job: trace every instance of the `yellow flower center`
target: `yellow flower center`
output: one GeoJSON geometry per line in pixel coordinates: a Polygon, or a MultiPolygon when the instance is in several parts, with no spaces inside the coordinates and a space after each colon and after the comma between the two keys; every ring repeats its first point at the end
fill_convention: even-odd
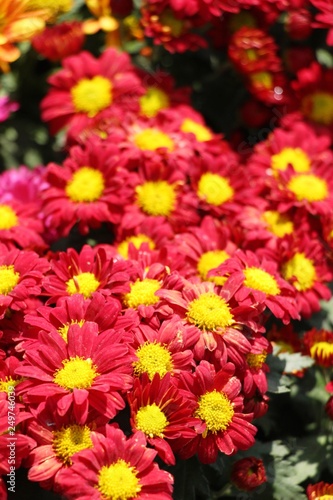
{"type": "Polygon", "coordinates": [[[181,20],[174,17],[171,11],[172,10],[167,10],[160,16],[160,20],[164,27],[168,28],[169,32],[171,33],[173,37],[178,37],[183,33],[184,27],[184,21],[181,20]]]}
{"type": "Polygon", "coordinates": [[[160,110],[168,108],[170,104],[170,101],[168,96],[165,92],[158,88],[154,87],[148,87],[146,93],[140,99],[140,110],[143,115],[149,118],[155,117],[160,110]]]}
{"type": "Polygon", "coordinates": [[[182,123],[181,128],[180,126],[182,132],[188,133],[192,133],[196,136],[197,141],[202,142],[208,141],[212,139],[212,134],[207,127],[195,121],[188,118],[185,118],[182,123]]]}
{"type": "Polygon", "coordinates": [[[291,281],[294,277],[293,286],[299,291],[305,291],[311,288],[316,280],[316,270],[312,260],[305,257],[304,253],[296,253],[292,258],[283,265],[281,271],[282,275],[286,280],[291,281]]]}
{"type": "Polygon", "coordinates": [[[85,166],[75,172],[71,180],[66,184],[65,191],[68,197],[74,202],[79,203],[97,201],[102,195],[105,187],[104,178],[101,172],[93,168],[85,166]]]}
{"type": "Polygon", "coordinates": [[[220,431],[225,431],[231,422],[234,414],[232,404],[228,398],[224,393],[215,390],[206,393],[199,398],[197,411],[196,409],[194,416],[204,421],[207,427],[203,437],[205,437],[209,431],[215,434],[220,431]]]}
{"type": "Polygon", "coordinates": [[[275,278],[267,272],[259,268],[253,267],[244,269],[244,277],[245,275],[244,285],[249,288],[260,291],[269,295],[276,295],[280,294],[280,289],[275,278]]]}
{"type": "Polygon", "coordinates": [[[152,343],[147,341],[137,349],[136,354],[139,360],[133,363],[135,376],[139,376],[144,373],[147,373],[151,381],[157,372],[161,378],[168,373],[173,371],[172,356],[168,349],[156,341],[152,343]]]}
{"type": "Polygon", "coordinates": [[[272,156],[271,160],[271,164],[274,171],[285,171],[290,164],[296,172],[308,172],[311,167],[311,162],[309,156],[300,148],[286,147],[276,154],[272,156]]]}
{"type": "Polygon", "coordinates": [[[273,86],[273,79],[272,74],[268,72],[263,71],[261,72],[252,73],[251,77],[250,77],[254,85],[255,85],[266,88],[267,89],[271,89],[273,86]]]}
{"type": "Polygon", "coordinates": [[[160,148],[165,148],[169,151],[173,151],[175,146],[173,141],[168,135],[161,131],[155,128],[148,128],[136,134],[134,138],[134,142],[137,147],[142,150],[147,150],[154,151],[160,148]]]}
{"type": "Polygon", "coordinates": [[[78,294],[76,293],[82,294],[85,298],[89,298],[98,288],[101,283],[96,279],[95,275],[89,272],[84,272],[70,279],[66,283],[66,288],[69,295],[78,294]]]}
{"type": "Polygon", "coordinates": [[[216,206],[218,206],[228,201],[232,198],[234,194],[234,190],[230,184],[228,179],[217,174],[207,172],[201,176],[198,185],[198,189],[197,193],[200,198],[204,200],[209,204],[216,206]]]}
{"type": "Polygon", "coordinates": [[[174,186],[165,181],[149,181],[136,187],[137,203],[139,206],[146,214],[154,216],[163,216],[168,217],[175,208],[176,200],[176,191],[174,186]]]}
{"type": "Polygon", "coordinates": [[[321,342],[316,342],[310,349],[310,354],[312,358],[317,359],[315,358],[320,358],[324,359],[333,356],[333,343],[330,343],[326,341],[319,341],[321,342]]]}
{"type": "Polygon", "coordinates": [[[15,287],[18,283],[19,282],[20,274],[14,270],[14,266],[12,265],[8,266],[4,265],[0,267],[0,295],[8,295],[15,287]]]}
{"type": "Polygon", "coordinates": [[[124,259],[128,259],[128,254],[129,244],[131,243],[133,244],[135,248],[139,249],[142,243],[148,243],[149,248],[152,250],[155,248],[155,244],[153,240],[146,235],[144,234],[140,234],[138,235],[132,236],[127,238],[119,244],[117,248],[118,252],[124,259]]]}
{"type": "Polygon", "coordinates": [[[149,438],[158,437],[163,437],[163,433],[168,424],[168,421],[165,415],[159,407],[154,403],[152,405],[148,405],[139,409],[136,415],[136,428],[140,430],[146,434],[149,438]]]}
{"type": "Polygon", "coordinates": [[[28,0],[26,10],[36,10],[43,9],[41,10],[47,9],[51,11],[52,15],[58,15],[70,11],[73,6],[73,0],[28,0]]]}
{"type": "Polygon", "coordinates": [[[329,194],[329,191],[327,183],[324,179],[312,174],[301,174],[293,176],[287,186],[290,191],[296,196],[297,200],[301,201],[306,200],[312,202],[322,201],[328,198],[329,194]]]}
{"type": "Polygon", "coordinates": [[[81,79],[71,90],[71,96],[75,111],[79,113],[81,112],[86,114],[90,117],[94,117],[96,115],[102,110],[110,106],[113,100],[112,89],[112,84],[109,79],[100,76],[96,76],[90,79],[86,78],[81,79]]]}
{"type": "Polygon", "coordinates": [[[266,360],[267,356],[267,352],[263,351],[262,353],[258,354],[254,354],[250,353],[246,355],[246,359],[248,364],[251,368],[258,369],[256,370],[261,369],[266,360]]]}
{"type": "Polygon", "coordinates": [[[12,389],[9,391],[9,387],[13,388],[14,387],[20,382],[24,379],[22,378],[14,379],[10,377],[6,377],[4,380],[0,380],[0,392],[6,392],[4,393],[12,392],[12,389]]]}
{"type": "Polygon", "coordinates": [[[213,251],[209,251],[203,254],[198,261],[197,268],[201,278],[206,281],[211,281],[219,285],[223,285],[227,278],[220,276],[207,276],[209,271],[216,268],[220,265],[230,257],[228,253],[223,250],[215,250],[213,251]]]}
{"type": "Polygon", "coordinates": [[[58,331],[64,340],[67,342],[68,332],[70,326],[74,324],[78,324],[81,328],[85,322],[85,320],[83,319],[81,320],[72,320],[71,323],[66,324],[59,328],[58,327],[58,331]]]}
{"type": "Polygon", "coordinates": [[[331,494],[329,494],[325,495],[327,494],[323,495],[317,496],[312,500],[331,500],[333,499],[333,495],[331,494]]]}
{"type": "Polygon", "coordinates": [[[234,318],[230,310],[229,306],[224,299],[212,292],[208,292],[202,294],[196,299],[189,303],[188,310],[186,314],[187,320],[195,325],[202,330],[207,331],[213,331],[231,326],[234,322],[234,318]]]}
{"type": "Polygon", "coordinates": [[[8,230],[16,226],[18,222],[18,218],[16,214],[12,208],[10,206],[6,205],[0,205],[0,230],[8,230]]]}
{"type": "Polygon", "coordinates": [[[53,432],[53,449],[58,458],[67,466],[72,465],[71,457],[78,452],[85,449],[92,448],[93,444],[91,439],[90,430],[87,426],[82,426],[74,424],[53,432]]]}
{"type": "Polygon", "coordinates": [[[331,125],[333,122],[333,94],[328,92],[321,92],[319,91],[307,96],[303,99],[301,108],[303,113],[308,117],[314,121],[326,125],[331,125]]]}
{"type": "Polygon", "coordinates": [[[267,225],[267,229],[275,235],[280,238],[281,238],[288,234],[292,234],[294,230],[294,224],[285,214],[281,214],[277,211],[265,211],[262,216],[262,218],[267,225]]]}
{"type": "Polygon", "coordinates": [[[87,389],[91,387],[95,378],[99,375],[96,370],[96,367],[90,358],[84,359],[77,356],[73,358],[62,360],[63,368],[57,370],[54,374],[54,382],[60,386],[67,390],[80,389],[87,389]]]}
{"type": "Polygon", "coordinates": [[[136,309],[138,306],[143,305],[148,306],[156,304],[161,299],[154,293],[160,289],[160,283],[158,280],[146,278],[142,280],[138,279],[135,283],[130,283],[130,292],[124,295],[124,304],[128,307],[136,309]]]}
{"type": "Polygon", "coordinates": [[[138,473],[136,468],[131,466],[130,464],[121,459],[118,460],[118,461],[109,466],[103,466],[98,473],[98,483],[97,488],[99,491],[103,500],[131,500],[136,498],[141,490],[141,486],[137,475],[138,473]]]}
{"type": "Polygon", "coordinates": [[[257,50],[253,49],[247,49],[249,50],[245,50],[246,58],[247,56],[248,61],[256,61],[258,58],[258,54],[257,50]]]}

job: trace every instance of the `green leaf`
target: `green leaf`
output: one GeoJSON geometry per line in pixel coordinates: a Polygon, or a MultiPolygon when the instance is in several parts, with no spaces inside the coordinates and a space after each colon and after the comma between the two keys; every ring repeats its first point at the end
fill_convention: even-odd
{"type": "Polygon", "coordinates": [[[284,372],[287,373],[294,373],[300,371],[313,365],[315,361],[311,357],[303,355],[300,353],[296,352],[294,353],[282,353],[278,355],[279,359],[285,361],[285,365],[284,372]]]}
{"type": "Polygon", "coordinates": [[[304,488],[298,484],[298,480],[295,476],[294,469],[291,463],[287,460],[275,460],[274,463],[273,473],[274,475],[273,487],[274,495],[274,500],[305,500],[307,497],[304,492],[304,488]]]}

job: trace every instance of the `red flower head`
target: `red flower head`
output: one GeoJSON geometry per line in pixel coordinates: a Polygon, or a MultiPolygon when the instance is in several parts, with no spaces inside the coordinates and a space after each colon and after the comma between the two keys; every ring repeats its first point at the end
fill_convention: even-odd
{"type": "Polygon", "coordinates": [[[16,386],[23,380],[15,374],[15,370],[21,365],[19,359],[14,356],[10,356],[5,359],[0,361],[0,400],[4,399],[8,401],[8,395],[14,392],[16,386]]]}
{"type": "Polygon", "coordinates": [[[309,331],[305,332],[303,339],[304,353],[310,356],[314,359],[315,363],[323,367],[328,368],[333,366],[333,332],[325,330],[317,330],[314,328],[309,331]]]}
{"type": "Polygon", "coordinates": [[[113,48],[109,48],[97,59],[89,53],[84,51],[79,54],[64,59],[62,69],[54,74],[49,78],[51,89],[41,103],[42,119],[49,123],[53,135],[66,126],[75,126],[82,130],[104,110],[111,107],[114,111],[119,113],[123,107],[127,109],[137,102],[138,96],[144,91],[131,65],[129,57],[125,52],[121,53],[113,48]]]}
{"type": "Polygon", "coordinates": [[[114,294],[124,293],[128,291],[129,270],[129,264],[125,261],[120,261],[112,260],[107,257],[106,251],[102,248],[94,249],[87,245],[82,248],[79,254],[72,248],[68,249],[67,252],[60,252],[55,259],[51,261],[52,272],[45,279],[43,284],[47,295],[50,295],[49,303],[56,302],[59,298],[73,295],[79,293],[89,299],[96,290],[106,296],[114,294]]]}
{"type": "Polygon", "coordinates": [[[329,498],[333,496],[333,484],[331,483],[326,483],[322,481],[317,483],[308,485],[306,491],[307,496],[308,500],[316,500],[325,499],[329,500],[329,498]]]}
{"type": "Polygon", "coordinates": [[[45,175],[49,185],[42,194],[44,203],[43,209],[47,220],[47,225],[56,228],[60,236],[66,236],[74,225],[78,224],[79,231],[83,234],[87,234],[90,228],[98,228],[102,222],[113,223],[119,223],[124,206],[131,193],[128,173],[119,166],[119,149],[115,146],[101,141],[96,138],[91,138],[84,147],[74,146],[70,151],[69,157],[65,160],[62,166],[51,163],[47,168],[45,175]]]}
{"type": "Polygon", "coordinates": [[[267,481],[266,473],[263,461],[255,457],[246,457],[234,463],[232,467],[231,480],[239,489],[247,491],[251,491],[267,481]]]}
{"type": "Polygon", "coordinates": [[[77,21],[73,21],[69,22],[64,22],[44,29],[41,33],[34,36],[31,42],[33,47],[39,54],[52,61],[57,61],[69,56],[73,55],[79,52],[84,44],[85,36],[83,32],[81,23],[77,21]]]}
{"type": "Polygon", "coordinates": [[[242,381],[243,389],[246,398],[248,399],[259,394],[263,395],[267,392],[268,386],[266,373],[269,372],[269,368],[265,361],[266,361],[267,355],[272,352],[272,347],[269,341],[263,336],[262,336],[251,341],[252,347],[250,353],[246,354],[246,367],[235,371],[242,381]]]}
{"type": "Polygon", "coordinates": [[[108,425],[106,432],[106,438],[97,440],[93,438],[93,449],[84,450],[72,457],[73,464],[70,468],[64,469],[59,477],[59,481],[63,494],[70,500],[84,500],[125,499],[143,500],[147,499],[156,500],[172,500],[172,491],[173,477],[167,472],[159,469],[158,465],[153,461],[157,452],[146,447],[146,440],[142,432],[136,432],[127,439],[122,431],[108,425]]]}
{"type": "Polygon", "coordinates": [[[101,415],[112,418],[125,406],[122,393],[131,388],[132,382],[131,374],[132,370],[133,355],[129,354],[129,348],[119,340],[120,334],[108,329],[99,335],[97,323],[85,322],[81,327],[77,324],[70,325],[68,332],[67,342],[57,333],[50,333],[39,332],[39,345],[34,344],[25,354],[25,359],[21,367],[16,370],[17,374],[25,376],[26,380],[20,384],[20,392],[25,402],[35,407],[49,400],[56,403],[57,411],[61,417],[72,411],[78,424],[85,423],[89,409],[94,409],[101,415]]]}
{"type": "Polygon", "coordinates": [[[193,414],[197,419],[201,420],[201,424],[196,426],[197,436],[187,444],[181,438],[178,443],[180,448],[179,452],[180,458],[187,459],[197,452],[200,461],[204,463],[212,463],[216,460],[219,451],[227,455],[235,454],[239,449],[246,450],[254,444],[254,436],[257,430],[250,422],[254,415],[243,413],[243,398],[240,394],[241,390],[241,382],[234,374],[234,367],[233,363],[227,363],[221,370],[216,373],[214,367],[206,361],[202,361],[198,367],[194,375],[183,373],[182,380],[184,387],[192,393],[196,401],[196,407],[193,414]]]}

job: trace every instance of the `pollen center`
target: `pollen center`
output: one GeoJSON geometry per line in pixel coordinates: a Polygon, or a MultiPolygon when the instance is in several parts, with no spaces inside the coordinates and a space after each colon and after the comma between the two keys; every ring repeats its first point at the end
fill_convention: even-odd
{"type": "Polygon", "coordinates": [[[51,11],[52,15],[58,15],[70,11],[73,6],[73,0],[28,0],[26,10],[38,10],[43,9],[41,10],[47,9],[51,11]]]}
{"type": "Polygon", "coordinates": [[[204,142],[208,141],[212,139],[212,135],[208,128],[205,126],[188,118],[185,118],[182,123],[181,127],[180,127],[182,132],[194,134],[198,142],[204,142]]]}
{"type": "Polygon", "coordinates": [[[86,166],[81,168],[74,173],[72,179],[66,184],[65,191],[67,195],[72,201],[78,203],[97,201],[103,193],[105,186],[103,176],[101,172],[91,167],[86,166]]]}
{"type": "Polygon", "coordinates": [[[5,380],[0,380],[0,392],[4,392],[8,394],[8,392],[14,392],[13,391],[12,387],[13,388],[20,382],[24,379],[21,379],[23,378],[13,379],[10,377],[6,377],[5,380]],[[9,388],[10,386],[11,390],[9,391],[9,388]]]}
{"type": "Polygon", "coordinates": [[[76,453],[82,450],[90,448],[93,446],[90,433],[90,429],[86,426],[82,426],[74,424],[53,432],[53,448],[58,458],[66,465],[72,465],[71,457],[76,453]]]}
{"type": "Polygon", "coordinates": [[[250,368],[253,368],[257,370],[262,368],[262,367],[266,360],[267,356],[267,351],[262,351],[264,352],[256,354],[250,353],[246,355],[246,360],[250,368]]]}
{"type": "Polygon", "coordinates": [[[124,304],[128,307],[132,308],[136,308],[141,305],[149,306],[157,303],[161,299],[154,293],[160,289],[160,283],[158,280],[146,278],[142,280],[138,280],[135,282],[130,284],[131,291],[124,295],[124,304]]]}
{"type": "Polygon", "coordinates": [[[199,274],[202,279],[206,281],[211,281],[219,285],[223,285],[226,280],[226,277],[216,276],[208,276],[209,271],[216,268],[220,265],[230,257],[228,253],[223,250],[214,250],[203,253],[198,262],[197,267],[199,274]]]}
{"type": "Polygon", "coordinates": [[[67,390],[80,389],[87,389],[91,387],[95,378],[99,375],[96,370],[95,366],[90,358],[84,359],[77,356],[73,358],[62,360],[63,368],[57,370],[54,374],[54,382],[60,386],[67,390]]]}
{"type": "Polygon", "coordinates": [[[142,243],[148,243],[149,248],[152,250],[155,248],[155,244],[153,240],[146,235],[144,234],[140,234],[132,236],[131,236],[127,238],[119,244],[117,248],[118,252],[124,259],[128,259],[128,254],[129,244],[131,243],[133,244],[135,248],[139,249],[141,247],[142,243]]]}
{"type": "Polygon", "coordinates": [[[14,270],[14,266],[12,265],[8,266],[4,265],[0,267],[0,294],[3,295],[8,295],[15,287],[18,283],[19,282],[20,274],[14,270]]]}
{"type": "Polygon", "coordinates": [[[224,299],[212,292],[208,292],[202,294],[196,299],[189,303],[188,310],[186,314],[187,320],[195,325],[202,330],[207,331],[214,331],[225,328],[232,325],[235,322],[229,306],[224,299]]]}
{"type": "Polygon", "coordinates": [[[218,206],[232,199],[234,194],[234,190],[230,184],[227,178],[221,176],[213,173],[207,172],[201,176],[200,180],[199,180],[197,193],[200,198],[205,201],[209,204],[216,206],[218,206]]]}
{"type": "Polygon", "coordinates": [[[313,344],[310,349],[310,354],[313,359],[317,359],[321,360],[321,362],[325,361],[325,358],[332,358],[333,354],[333,343],[332,343],[325,341],[321,341],[313,344]]]}
{"type": "Polygon", "coordinates": [[[134,142],[139,149],[143,150],[147,150],[154,151],[160,148],[165,148],[169,151],[173,151],[175,146],[173,141],[168,135],[161,131],[155,128],[148,128],[136,134],[134,138],[134,142]]]}
{"type": "Polygon", "coordinates": [[[282,266],[281,272],[284,278],[292,283],[295,288],[299,291],[306,291],[312,287],[316,279],[316,270],[312,260],[307,258],[303,253],[296,253],[293,257],[282,266]]]}
{"type": "Polygon", "coordinates": [[[198,407],[194,415],[202,420],[206,423],[207,430],[215,434],[220,431],[225,431],[231,422],[234,414],[234,411],[231,403],[227,396],[223,393],[214,390],[206,393],[199,398],[198,407]]]}
{"type": "Polygon", "coordinates": [[[137,349],[136,354],[139,360],[133,363],[135,376],[139,376],[144,373],[147,373],[151,381],[157,372],[161,378],[168,373],[173,371],[172,356],[168,349],[159,343],[156,342],[152,343],[147,341],[137,349]]]}
{"type": "Polygon", "coordinates": [[[0,230],[6,230],[11,229],[11,228],[16,226],[18,222],[18,218],[16,214],[12,208],[10,206],[6,205],[0,205],[0,230]]]}
{"type": "Polygon", "coordinates": [[[153,216],[163,216],[168,217],[175,208],[176,200],[176,192],[174,186],[165,181],[157,181],[155,182],[149,181],[136,187],[137,203],[146,214],[153,216]]]}
{"type": "Polygon", "coordinates": [[[273,78],[271,73],[263,71],[260,72],[252,73],[251,78],[252,83],[256,86],[265,88],[266,89],[272,89],[273,85],[273,78]]]}
{"type": "Polygon", "coordinates": [[[96,279],[95,275],[89,272],[84,272],[72,278],[66,282],[67,291],[69,295],[77,294],[77,293],[81,294],[86,298],[91,297],[92,293],[98,289],[100,282],[96,279]]]}
{"type": "Polygon", "coordinates": [[[283,149],[278,153],[272,156],[271,161],[272,167],[274,171],[285,171],[290,164],[296,172],[309,172],[311,165],[310,159],[306,153],[300,148],[296,148],[288,147],[283,149]]]}
{"type": "Polygon", "coordinates": [[[97,488],[101,495],[101,499],[106,500],[131,500],[136,498],[141,490],[141,486],[137,477],[137,469],[120,458],[118,461],[109,466],[103,466],[98,473],[98,481],[97,488]]]}
{"type": "Polygon", "coordinates": [[[139,409],[136,415],[136,428],[140,430],[146,434],[149,438],[158,437],[163,437],[163,433],[168,424],[168,421],[165,415],[159,407],[154,403],[152,405],[148,405],[139,409]]]}
{"type": "Polygon", "coordinates": [[[322,201],[328,198],[329,192],[327,184],[325,180],[315,175],[311,174],[303,174],[292,177],[287,186],[290,191],[294,193],[298,201],[308,200],[306,201],[313,202],[322,201]]]}
{"type": "Polygon", "coordinates": [[[149,118],[155,117],[160,110],[168,108],[170,104],[169,98],[167,94],[159,88],[153,87],[148,87],[146,93],[140,99],[140,106],[141,114],[149,118]]]}
{"type": "Polygon", "coordinates": [[[245,277],[244,284],[247,287],[256,290],[258,290],[269,295],[277,295],[280,293],[280,289],[275,278],[267,272],[259,268],[253,267],[244,269],[244,273],[245,277]]]}
{"type": "Polygon", "coordinates": [[[267,225],[267,229],[277,237],[281,238],[288,234],[292,234],[294,230],[294,224],[285,214],[281,214],[277,211],[265,211],[262,216],[262,218],[267,225]]]}
{"type": "Polygon", "coordinates": [[[326,125],[331,125],[333,122],[333,94],[328,92],[321,92],[319,91],[307,96],[303,99],[301,108],[303,113],[308,117],[314,121],[326,125]]]}
{"type": "Polygon", "coordinates": [[[183,33],[184,27],[184,23],[182,20],[175,18],[171,11],[172,10],[167,9],[160,17],[161,22],[163,25],[163,27],[168,28],[169,32],[171,33],[173,37],[177,38],[183,33]]]}
{"type": "Polygon", "coordinates": [[[67,342],[68,332],[70,326],[74,324],[78,324],[81,328],[85,322],[85,320],[83,319],[81,320],[73,320],[69,323],[66,324],[59,328],[58,327],[58,331],[64,340],[67,342]]]}
{"type": "Polygon", "coordinates": [[[76,112],[81,112],[85,113],[90,117],[94,117],[97,113],[111,105],[113,100],[112,91],[112,85],[109,79],[100,76],[96,76],[90,79],[86,78],[81,79],[71,90],[72,101],[76,112]]]}

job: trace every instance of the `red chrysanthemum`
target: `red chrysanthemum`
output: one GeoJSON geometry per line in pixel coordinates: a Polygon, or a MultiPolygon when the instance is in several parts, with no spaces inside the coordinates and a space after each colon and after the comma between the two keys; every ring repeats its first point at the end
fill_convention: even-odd
{"type": "Polygon", "coordinates": [[[25,352],[25,358],[21,366],[16,370],[17,374],[24,376],[26,380],[20,384],[20,392],[24,402],[37,407],[50,399],[56,403],[57,411],[61,417],[70,411],[74,414],[76,420],[78,424],[85,423],[89,409],[94,409],[101,415],[113,418],[120,409],[124,408],[125,404],[122,393],[131,388],[132,384],[132,363],[134,359],[127,346],[119,340],[119,334],[115,335],[112,329],[99,334],[97,323],[91,322],[85,322],[81,327],[77,324],[71,325],[68,330],[67,343],[58,332],[39,333],[39,345],[35,344],[25,352]]]}
{"type": "Polygon", "coordinates": [[[272,347],[269,341],[263,336],[262,336],[251,341],[252,346],[250,352],[246,356],[246,367],[236,371],[236,373],[242,381],[242,384],[245,397],[249,399],[259,393],[259,394],[263,395],[267,392],[268,384],[266,373],[270,370],[266,362],[267,355],[272,352],[272,347]]]}
{"type": "Polygon", "coordinates": [[[243,409],[243,398],[240,394],[241,390],[241,382],[234,374],[234,367],[233,363],[227,363],[221,370],[216,373],[214,367],[206,361],[202,361],[198,367],[194,375],[183,373],[182,381],[185,388],[192,393],[196,401],[196,407],[193,414],[197,419],[201,420],[201,424],[196,426],[197,435],[194,439],[186,443],[181,438],[178,442],[180,458],[187,459],[197,452],[200,461],[204,463],[212,463],[216,460],[219,451],[227,455],[233,454],[240,450],[245,450],[252,446],[257,429],[249,422],[253,419],[253,414],[244,414],[243,409]]]}
{"type": "Polygon", "coordinates": [[[97,59],[89,53],[84,51],[79,54],[64,59],[62,69],[51,76],[48,81],[52,88],[41,103],[42,119],[50,124],[51,133],[55,133],[67,126],[75,126],[82,130],[102,111],[107,108],[111,108],[119,112],[123,107],[130,108],[137,100],[143,91],[139,80],[135,74],[128,55],[120,52],[113,48],[109,48],[97,59]]]}
{"type": "Polygon", "coordinates": [[[314,359],[315,363],[323,367],[328,368],[333,365],[333,332],[324,329],[320,330],[314,328],[304,333],[303,339],[304,353],[310,356],[314,359]]]}
{"type": "Polygon", "coordinates": [[[241,459],[237,461],[233,464],[230,478],[233,483],[240,489],[246,491],[251,491],[267,481],[266,472],[264,464],[262,460],[252,456],[241,459]]]}
{"type": "Polygon", "coordinates": [[[20,360],[14,356],[10,356],[0,361],[0,400],[4,399],[8,401],[8,394],[15,391],[15,387],[23,380],[15,374],[15,370],[21,365],[20,360]]]}
{"type": "Polygon", "coordinates": [[[27,307],[26,300],[38,296],[41,292],[41,285],[44,274],[48,271],[50,266],[46,259],[40,257],[34,252],[26,251],[15,249],[10,250],[4,245],[0,243],[0,318],[2,318],[8,308],[18,311],[23,310],[27,307]]]}
{"type": "Polygon", "coordinates": [[[129,275],[128,270],[129,266],[126,261],[118,261],[108,258],[106,252],[103,248],[95,249],[86,244],[79,253],[70,247],[66,252],[59,252],[55,258],[51,261],[51,271],[49,275],[45,277],[43,284],[46,294],[50,296],[49,303],[57,302],[59,298],[73,295],[78,293],[82,294],[85,298],[90,298],[95,291],[98,291],[104,295],[120,294],[129,291],[128,283],[129,279],[129,275]]]}
{"type": "Polygon", "coordinates": [[[323,481],[313,484],[309,484],[307,487],[306,492],[308,500],[318,500],[325,499],[329,500],[330,496],[332,499],[333,495],[333,484],[331,483],[327,483],[323,481]]]}
{"type": "Polygon", "coordinates": [[[39,54],[52,61],[57,61],[76,54],[81,50],[84,43],[85,37],[84,33],[82,29],[82,24],[78,21],[71,21],[69,22],[63,22],[57,25],[45,28],[41,33],[34,36],[31,42],[33,47],[39,54]]]}
{"type": "Polygon", "coordinates": [[[156,451],[147,448],[145,436],[142,432],[136,432],[127,439],[122,431],[108,425],[105,438],[96,442],[93,437],[93,448],[79,453],[72,457],[73,464],[70,468],[63,470],[59,479],[63,494],[70,500],[103,500],[107,498],[115,498],[143,500],[148,498],[152,500],[172,500],[172,491],[173,477],[167,472],[159,469],[158,465],[154,462],[156,451]]]}
{"type": "Polygon", "coordinates": [[[55,228],[61,237],[67,235],[72,227],[77,223],[80,233],[87,234],[90,228],[98,228],[102,222],[111,223],[120,223],[123,208],[131,193],[129,176],[125,169],[120,169],[119,151],[116,146],[100,141],[95,137],[86,142],[85,147],[75,146],[70,150],[70,154],[61,166],[52,163],[47,167],[45,176],[49,186],[42,192],[44,213],[47,220],[47,225],[55,228]]]}

